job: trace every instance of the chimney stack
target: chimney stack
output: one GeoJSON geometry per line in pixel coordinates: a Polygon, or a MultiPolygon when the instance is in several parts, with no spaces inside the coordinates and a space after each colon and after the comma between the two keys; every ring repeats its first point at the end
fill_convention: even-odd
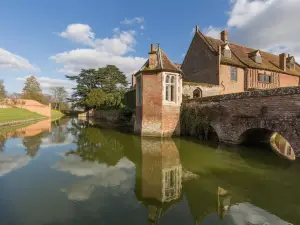
{"type": "Polygon", "coordinates": [[[286,55],[287,54],[283,53],[279,55],[279,63],[280,69],[284,70],[285,72],[286,70],[286,55]]]}
{"type": "Polygon", "coordinates": [[[221,33],[221,40],[225,43],[229,42],[228,41],[228,31],[227,30],[223,30],[221,33]]]}
{"type": "Polygon", "coordinates": [[[153,44],[151,44],[151,49],[149,53],[149,67],[151,68],[155,68],[157,66],[158,62],[157,51],[156,53],[155,45],[153,44]]]}
{"type": "Polygon", "coordinates": [[[135,88],[136,84],[136,76],[135,78],[134,74],[132,74],[132,86],[131,84],[132,88],[135,88]]]}

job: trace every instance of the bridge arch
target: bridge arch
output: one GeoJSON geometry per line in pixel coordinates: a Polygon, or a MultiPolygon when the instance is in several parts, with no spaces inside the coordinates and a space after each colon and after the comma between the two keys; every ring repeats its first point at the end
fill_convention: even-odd
{"type": "Polygon", "coordinates": [[[255,145],[262,144],[267,145],[276,153],[289,160],[295,160],[296,156],[293,148],[292,145],[284,136],[277,132],[267,128],[252,128],[245,130],[239,137],[239,143],[247,145],[255,145]]]}

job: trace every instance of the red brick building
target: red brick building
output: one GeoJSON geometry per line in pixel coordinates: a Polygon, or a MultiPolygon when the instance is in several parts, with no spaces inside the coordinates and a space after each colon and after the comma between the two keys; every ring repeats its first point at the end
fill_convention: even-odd
{"type": "Polygon", "coordinates": [[[276,55],[256,49],[246,47],[229,42],[227,30],[222,31],[220,35],[220,40],[203,35],[196,26],[196,31],[188,51],[182,64],[181,69],[184,73],[184,81],[199,83],[205,83],[220,86],[219,94],[223,94],[247,91],[247,90],[272,88],[292,86],[299,86],[300,65],[295,62],[295,57],[284,54],[276,55]]]}
{"type": "Polygon", "coordinates": [[[277,55],[235,44],[228,41],[228,31],[222,31],[220,35],[220,40],[205,36],[197,28],[191,44],[182,65],[172,63],[158,44],[157,50],[152,43],[147,61],[137,73],[132,76],[132,87],[136,89],[136,109],[135,132],[143,136],[171,136],[180,134],[180,111],[181,103],[183,98],[198,98],[206,96],[218,95],[241,92],[258,89],[263,89],[292,86],[298,86],[300,75],[300,65],[295,62],[295,57],[284,54],[277,55]]]}
{"type": "Polygon", "coordinates": [[[170,136],[180,134],[179,116],[180,118],[180,108],[182,100],[182,71],[176,66],[170,60],[160,47],[159,45],[157,49],[152,43],[149,54],[149,58],[144,65],[134,76],[133,82],[136,88],[136,109],[135,132],[144,136],[170,136]]]}

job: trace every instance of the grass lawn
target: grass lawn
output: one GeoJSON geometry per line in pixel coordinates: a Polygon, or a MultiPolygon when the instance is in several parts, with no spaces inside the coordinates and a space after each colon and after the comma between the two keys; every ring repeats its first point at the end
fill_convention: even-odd
{"type": "Polygon", "coordinates": [[[32,119],[40,118],[44,118],[45,117],[41,115],[24,109],[16,108],[3,108],[5,109],[0,108],[0,123],[5,122],[21,120],[32,119]]]}
{"type": "Polygon", "coordinates": [[[53,119],[62,118],[60,117],[64,116],[64,114],[57,110],[52,110],[51,114],[51,118],[53,119]]]}

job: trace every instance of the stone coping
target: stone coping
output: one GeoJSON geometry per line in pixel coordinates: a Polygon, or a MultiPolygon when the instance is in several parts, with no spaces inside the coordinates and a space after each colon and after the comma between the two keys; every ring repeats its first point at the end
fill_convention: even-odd
{"type": "Polygon", "coordinates": [[[300,94],[300,86],[296,86],[292,87],[288,87],[269,89],[251,91],[247,91],[238,93],[236,93],[221,95],[211,96],[199,98],[191,99],[184,100],[183,103],[198,102],[209,102],[207,101],[216,102],[221,101],[232,100],[248,98],[264,97],[277,96],[300,94]]]}

